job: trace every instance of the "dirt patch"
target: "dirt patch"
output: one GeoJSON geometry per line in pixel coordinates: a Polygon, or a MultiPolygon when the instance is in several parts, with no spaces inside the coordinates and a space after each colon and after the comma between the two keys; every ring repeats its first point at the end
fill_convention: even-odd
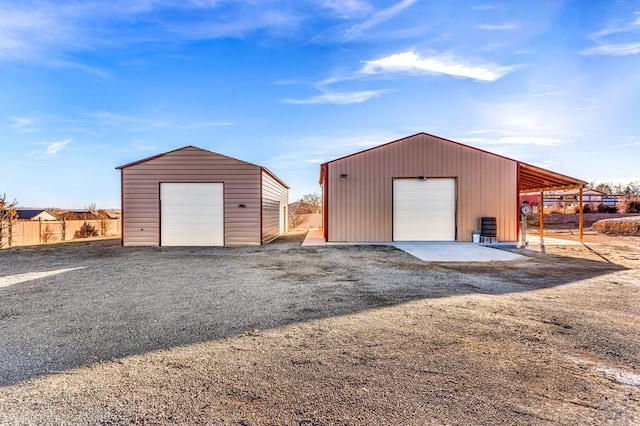
{"type": "Polygon", "coordinates": [[[530,261],[487,264],[424,263],[392,247],[301,247],[299,236],[260,248],[216,249],[127,249],[105,241],[80,245],[12,250],[0,252],[0,277],[39,271],[78,267],[85,268],[0,289],[0,375],[5,381],[0,390],[0,424],[163,424],[296,425],[425,424],[640,424],[640,260],[629,259],[635,240],[590,246],[548,246],[546,252],[520,250],[530,261]]]}

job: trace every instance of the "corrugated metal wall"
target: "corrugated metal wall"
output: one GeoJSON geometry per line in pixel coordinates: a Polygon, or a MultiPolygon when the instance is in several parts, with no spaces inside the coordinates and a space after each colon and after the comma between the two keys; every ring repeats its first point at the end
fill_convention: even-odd
{"type": "Polygon", "coordinates": [[[406,178],[422,176],[429,178],[444,177],[457,179],[457,241],[471,241],[473,229],[479,229],[481,216],[496,216],[500,241],[517,241],[517,163],[511,160],[425,134],[419,134],[399,141],[328,163],[327,183],[328,187],[328,241],[392,241],[392,183],[394,178],[406,178]],[[346,181],[340,179],[340,174],[348,174],[346,181]]]}
{"type": "Polygon", "coordinates": [[[262,170],[262,191],[263,203],[268,202],[267,210],[263,207],[263,243],[267,243],[279,235],[287,231],[288,213],[288,189],[270,175],[267,171],[262,170]],[[277,213],[274,209],[274,202],[278,203],[277,213]]]}
{"type": "Polygon", "coordinates": [[[224,182],[224,201],[225,245],[252,244],[260,245],[261,233],[260,226],[261,196],[261,167],[228,157],[193,147],[187,147],[122,169],[123,244],[129,246],[138,245],[157,246],[159,242],[160,217],[159,212],[159,192],[160,182],[224,182]]]}

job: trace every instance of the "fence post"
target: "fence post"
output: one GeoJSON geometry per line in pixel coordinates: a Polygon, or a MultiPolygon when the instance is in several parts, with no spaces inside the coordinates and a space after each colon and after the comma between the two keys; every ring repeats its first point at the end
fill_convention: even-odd
{"type": "Polygon", "coordinates": [[[40,218],[38,219],[39,223],[39,244],[42,244],[42,219],[40,218]]]}

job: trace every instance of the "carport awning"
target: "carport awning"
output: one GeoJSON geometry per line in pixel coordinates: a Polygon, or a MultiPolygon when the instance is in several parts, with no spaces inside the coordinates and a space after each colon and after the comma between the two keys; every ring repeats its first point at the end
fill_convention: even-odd
{"type": "Polygon", "coordinates": [[[584,187],[588,182],[567,176],[525,163],[519,163],[519,186],[518,188],[520,193],[545,191],[584,187]]]}

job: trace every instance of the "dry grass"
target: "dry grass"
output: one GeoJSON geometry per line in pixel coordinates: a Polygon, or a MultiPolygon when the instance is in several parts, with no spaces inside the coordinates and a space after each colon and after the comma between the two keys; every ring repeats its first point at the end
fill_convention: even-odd
{"type": "Polygon", "coordinates": [[[608,234],[621,235],[631,235],[640,236],[640,217],[629,217],[627,218],[607,219],[598,221],[592,225],[592,229],[601,232],[608,234]]]}

